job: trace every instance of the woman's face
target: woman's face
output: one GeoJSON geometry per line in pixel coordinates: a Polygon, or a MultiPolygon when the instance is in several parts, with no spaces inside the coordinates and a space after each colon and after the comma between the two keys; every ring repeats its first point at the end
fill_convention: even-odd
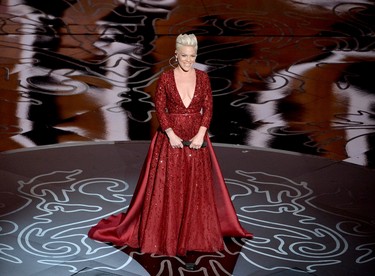
{"type": "Polygon", "coordinates": [[[178,65],[183,71],[187,72],[191,70],[195,61],[197,54],[195,48],[192,46],[180,46],[176,51],[176,55],[178,63],[178,65]]]}

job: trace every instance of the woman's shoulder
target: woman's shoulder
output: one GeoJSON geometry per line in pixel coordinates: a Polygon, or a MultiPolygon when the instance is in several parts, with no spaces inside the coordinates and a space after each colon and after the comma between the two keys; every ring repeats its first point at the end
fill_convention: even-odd
{"type": "Polygon", "coordinates": [[[161,73],[158,78],[159,80],[159,82],[163,82],[167,81],[168,82],[173,76],[173,70],[171,69],[167,69],[169,70],[166,70],[162,72],[161,73]]]}
{"type": "MultiPolygon", "coordinates": [[[[160,78],[165,80],[166,79],[170,79],[174,77],[173,70],[174,69],[167,69],[161,73],[160,78]]],[[[207,73],[205,71],[195,68],[195,71],[198,78],[203,79],[208,79],[209,77],[207,73]]]]}
{"type": "Polygon", "coordinates": [[[173,73],[173,69],[169,69],[162,71],[161,76],[163,77],[167,77],[172,75],[173,73]]]}
{"type": "Polygon", "coordinates": [[[199,75],[207,75],[205,76],[209,75],[204,71],[200,69],[195,68],[196,74],[199,75]]]}
{"type": "Polygon", "coordinates": [[[209,77],[207,73],[208,72],[203,71],[199,69],[195,69],[197,78],[204,80],[204,81],[209,79],[209,77]]]}

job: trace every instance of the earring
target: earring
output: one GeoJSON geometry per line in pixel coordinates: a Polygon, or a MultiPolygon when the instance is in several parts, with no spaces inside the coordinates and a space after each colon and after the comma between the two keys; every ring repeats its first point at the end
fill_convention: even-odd
{"type": "Polygon", "coordinates": [[[175,60],[177,63],[178,59],[177,56],[175,56],[175,60]]]}
{"type": "MultiPolygon", "coordinates": [[[[171,67],[176,68],[176,66],[173,62],[173,57],[174,56],[170,57],[169,62],[170,66],[173,66],[171,67]]],[[[175,63],[177,61],[177,57],[175,57],[175,63]]]]}

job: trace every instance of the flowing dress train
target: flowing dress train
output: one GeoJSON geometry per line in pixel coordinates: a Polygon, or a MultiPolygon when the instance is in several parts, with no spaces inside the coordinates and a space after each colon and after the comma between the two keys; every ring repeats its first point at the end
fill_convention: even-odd
{"type": "Polygon", "coordinates": [[[119,246],[126,245],[137,248],[146,253],[154,253],[164,255],[185,255],[189,251],[213,252],[223,250],[223,237],[244,237],[251,238],[252,234],[243,229],[238,220],[221,172],[218,162],[208,135],[205,138],[207,146],[198,150],[191,149],[185,146],[181,149],[175,149],[171,147],[168,138],[163,130],[171,127],[177,135],[188,142],[197,132],[200,126],[209,127],[212,114],[212,94],[208,74],[195,68],[196,76],[196,85],[193,98],[189,106],[184,106],[176,86],[173,70],[168,70],[160,76],[155,97],[156,110],[161,129],[155,135],[152,140],[130,205],[126,213],[121,213],[102,220],[89,230],[89,237],[96,240],[112,243],[119,246]]]}

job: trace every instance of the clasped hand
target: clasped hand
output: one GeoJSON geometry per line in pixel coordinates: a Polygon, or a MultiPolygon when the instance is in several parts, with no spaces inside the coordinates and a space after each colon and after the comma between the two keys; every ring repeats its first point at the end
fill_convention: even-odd
{"type": "MultiPolygon", "coordinates": [[[[183,148],[183,140],[172,131],[168,133],[167,133],[171,147],[174,148],[183,148]]],[[[190,139],[191,144],[190,142],[189,148],[194,149],[199,149],[202,147],[203,141],[204,140],[202,136],[201,138],[201,135],[197,135],[190,139]]]]}

